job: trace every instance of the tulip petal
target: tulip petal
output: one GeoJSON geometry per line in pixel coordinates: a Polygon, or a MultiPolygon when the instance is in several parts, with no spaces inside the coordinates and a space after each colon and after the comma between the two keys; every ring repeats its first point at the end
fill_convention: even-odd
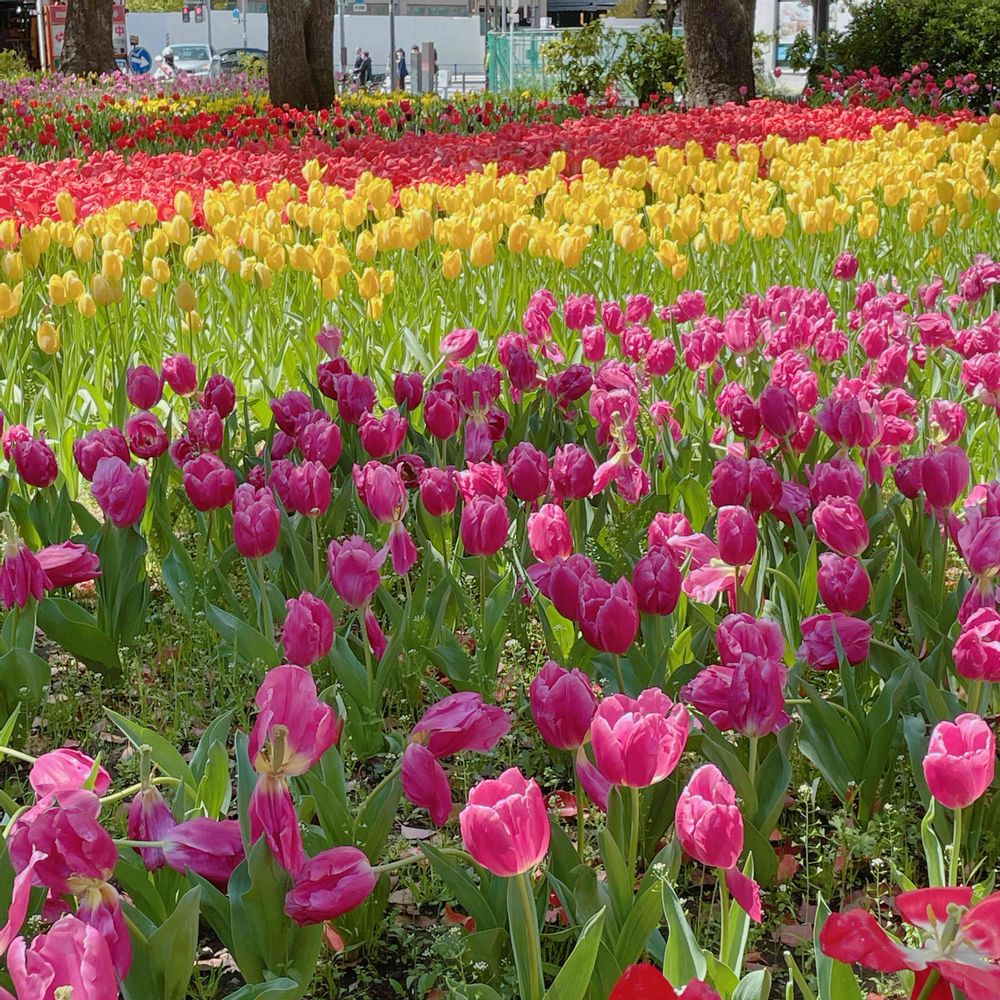
{"type": "Polygon", "coordinates": [[[844,913],[834,913],[829,916],[821,931],[820,944],[823,953],[846,964],[858,963],[876,971],[895,972],[914,967],[903,948],[891,939],[868,911],[857,909],[844,913]]]}

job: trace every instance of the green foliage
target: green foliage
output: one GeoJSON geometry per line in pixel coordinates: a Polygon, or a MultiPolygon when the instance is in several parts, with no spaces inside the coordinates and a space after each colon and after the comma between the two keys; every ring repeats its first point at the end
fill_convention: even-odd
{"type": "Polygon", "coordinates": [[[854,9],[852,22],[848,30],[827,40],[820,71],[835,67],[845,71],[878,67],[885,75],[896,75],[918,64],[927,61],[930,70],[939,76],[952,76],[975,72],[981,84],[996,83],[1000,78],[1000,5],[994,0],[866,0],[854,9]]]}
{"type": "Polygon", "coordinates": [[[634,32],[607,27],[602,20],[595,20],[579,30],[566,31],[557,39],[545,44],[542,49],[547,73],[556,78],[558,91],[564,95],[585,94],[589,96],[603,95],[607,89],[622,84],[642,103],[656,93],[668,93],[683,83],[684,75],[683,43],[660,25],[652,23],[634,32]]]}
{"type": "Polygon", "coordinates": [[[9,49],[0,50],[0,79],[19,79],[30,75],[30,69],[24,55],[17,51],[9,49]]]}

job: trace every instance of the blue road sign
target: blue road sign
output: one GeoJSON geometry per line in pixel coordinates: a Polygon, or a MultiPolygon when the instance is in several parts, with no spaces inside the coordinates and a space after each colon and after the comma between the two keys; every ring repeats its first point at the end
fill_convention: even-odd
{"type": "Polygon", "coordinates": [[[152,59],[149,51],[141,47],[134,47],[129,54],[129,64],[133,73],[140,74],[145,74],[149,73],[152,67],[152,59]]]}
{"type": "Polygon", "coordinates": [[[236,22],[240,21],[241,14],[238,7],[234,7],[232,11],[233,20],[236,22]]]}

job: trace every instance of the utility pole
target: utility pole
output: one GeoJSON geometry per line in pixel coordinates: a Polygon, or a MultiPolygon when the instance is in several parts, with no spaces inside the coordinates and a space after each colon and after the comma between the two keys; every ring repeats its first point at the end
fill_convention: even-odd
{"type": "Polygon", "coordinates": [[[207,41],[210,48],[212,47],[212,34],[211,11],[211,0],[206,0],[205,5],[206,28],[207,32],[207,41]]]}
{"type": "Polygon", "coordinates": [[[348,52],[346,40],[346,34],[344,8],[346,0],[337,0],[339,18],[340,40],[340,58],[343,86],[347,88],[347,68],[348,52]]]}
{"type": "Polygon", "coordinates": [[[397,73],[397,67],[395,53],[396,49],[395,40],[395,0],[388,0],[389,18],[389,33],[390,55],[389,59],[390,69],[390,92],[396,91],[397,73]]]}

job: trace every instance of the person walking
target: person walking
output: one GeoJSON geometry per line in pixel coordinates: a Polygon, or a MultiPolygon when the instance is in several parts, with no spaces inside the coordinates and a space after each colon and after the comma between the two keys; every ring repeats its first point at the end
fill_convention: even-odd
{"type": "Polygon", "coordinates": [[[405,90],[405,82],[408,75],[409,75],[405,58],[405,53],[403,48],[398,48],[395,54],[396,70],[396,83],[399,90],[405,90]]]}
{"type": "Polygon", "coordinates": [[[366,89],[372,81],[372,63],[370,54],[367,50],[362,52],[362,61],[359,70],[358,80],[360,89],[366,89]]]}

